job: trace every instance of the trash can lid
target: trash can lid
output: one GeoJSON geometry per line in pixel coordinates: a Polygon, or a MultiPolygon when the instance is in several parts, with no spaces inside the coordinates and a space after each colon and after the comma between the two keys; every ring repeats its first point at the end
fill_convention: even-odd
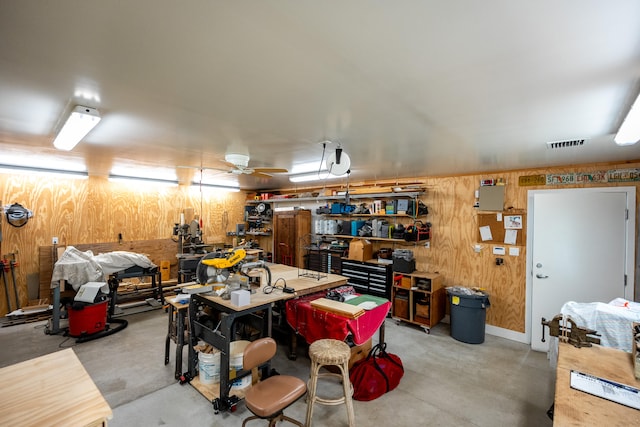
{"type": "Polygon", "coordinates": [[[487,292],[478,288],[471,288],[459,286],[455,286],[453,287],[447,287],[446,290],[449,295],[453,295],[461,297],[477,299],[488,299],[489,295],[487,292]]]}

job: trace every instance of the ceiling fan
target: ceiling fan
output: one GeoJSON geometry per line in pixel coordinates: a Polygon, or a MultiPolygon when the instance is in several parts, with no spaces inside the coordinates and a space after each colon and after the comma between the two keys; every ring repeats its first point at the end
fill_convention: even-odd
{"type": "Polygon", "coordinates": [[[264,167],[256,168],[248,166],[250,158],[249,155],[233,153],[225,154],[225,163],[229,165],[232,169],[227,172],[237,175],[245,174],[250,175],[270,178],[275,173],[287,173],[288,169],[278,168],[270,168],[264,167]]]}

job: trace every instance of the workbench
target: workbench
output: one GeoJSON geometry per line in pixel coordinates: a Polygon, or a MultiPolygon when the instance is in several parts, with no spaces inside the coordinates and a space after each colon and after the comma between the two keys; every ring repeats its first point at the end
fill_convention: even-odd
{"type": "Polygon", "coordinates": [[[23,426],[107,426],[107,420],[112,418],[112,410],[71,348],[69,348],[9,366],[0,369],[0,379],[3,385],[0,389],[0,425],[16,427],[23,426]]]}
{"type": "Polygon", "coordinates": [[[570,344],[560,342],[559,348],[555,394],[554,413],[554,426],[626,426],[640,425],[640,411],[584,392],[570,387],[570,375],[573,370],[630,386],[640,389],[640,380],[635,380],[631,353],[626,352],[616,349],[594,345],[590,347],[577,348],[570,344]]]}
{"type": "MultiPolygon", "coordinates": [[[[235,336],[235,321],[240,318],[254,326],[260,331],[260,337],[271,336],[272,330],[272,305],[277,302],[344,285],[348,279],[342,276],[333,274],[325,274],[314,277],[299,277],[299,269],[279,264],[268,264],[272,278],[271,284],[281,286],[286,282],[286,286],[294,289],[294,293],[285,293],[280,289],[275,289],[270,293],[263,293],[264,285],[251,295],[250,304],[239,307],[219,297],[200,294],[192,294],[189,305],[189,318],[192,344],[188,348],[188,373],[191,378],[191,385],[213,403],[215,411],[229,410],[234,403],[229,397],[231,388],[229,367],[230,345],[235,336]],[[198,355],[193,345],[200,339],[220,350],[220,382],[213,384],[202,384],[197,376],[198,355]],[[204,307],[220,314],[219,324],[212,328],[199,321],[196,316],[204,307]]],[[[234,372],[236,379],[252,373],[250,371],[234,372]]],[[[241,398],[243,393],[239,391],[237,395],[241,398]]]]}

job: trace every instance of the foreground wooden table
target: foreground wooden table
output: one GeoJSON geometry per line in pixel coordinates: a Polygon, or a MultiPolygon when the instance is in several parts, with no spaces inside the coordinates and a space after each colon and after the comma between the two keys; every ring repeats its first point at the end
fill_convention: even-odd
{"type": "Polygon", "coordinates": [[[107,420],[112,418],[112,410],[71,348],[59,351],[0,369],[0,426],[66,426],[106,426],[107,420]]]}
{"type": "Polygon", "coordinates": [[[640,381],[635,379],[631,354],[620,350],[596,345],[592,347],[578,348],[566,343],[559,343],[559,349],[555,395],[554,418],[554,426],[640,426],[640,411],[575,389],[570,388],[570,371],[575,370],[638,388],[640,388],[640,381]]]}

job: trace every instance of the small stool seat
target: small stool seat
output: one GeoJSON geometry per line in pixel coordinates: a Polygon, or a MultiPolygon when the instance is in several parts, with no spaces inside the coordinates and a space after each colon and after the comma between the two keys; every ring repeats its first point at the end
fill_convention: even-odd
{"type": "Polygon", "coordinates": [[[306,426],[311,427],[311,423],[314,405],[316,403],[327,405],[331,405],[346,404],[349,426],[355,426],[355,419],[352,400],[353,388],[349,378],[348,365],[351,355],[351,349],[347,344],[341,341],[332,339],[323,339],[313,342],[309,347],[309,355],[311,362],[310,376],[308,388],[306,426]],[[316,391],[318,379],[324,377],[335,377],[340,378],[343,385],[343,396],[335,399],[329,399],[318,396],[316,391]],[[326,372],[320,373],[319,371],[322,366],[336,366],[341,373],[326,372]]]}

